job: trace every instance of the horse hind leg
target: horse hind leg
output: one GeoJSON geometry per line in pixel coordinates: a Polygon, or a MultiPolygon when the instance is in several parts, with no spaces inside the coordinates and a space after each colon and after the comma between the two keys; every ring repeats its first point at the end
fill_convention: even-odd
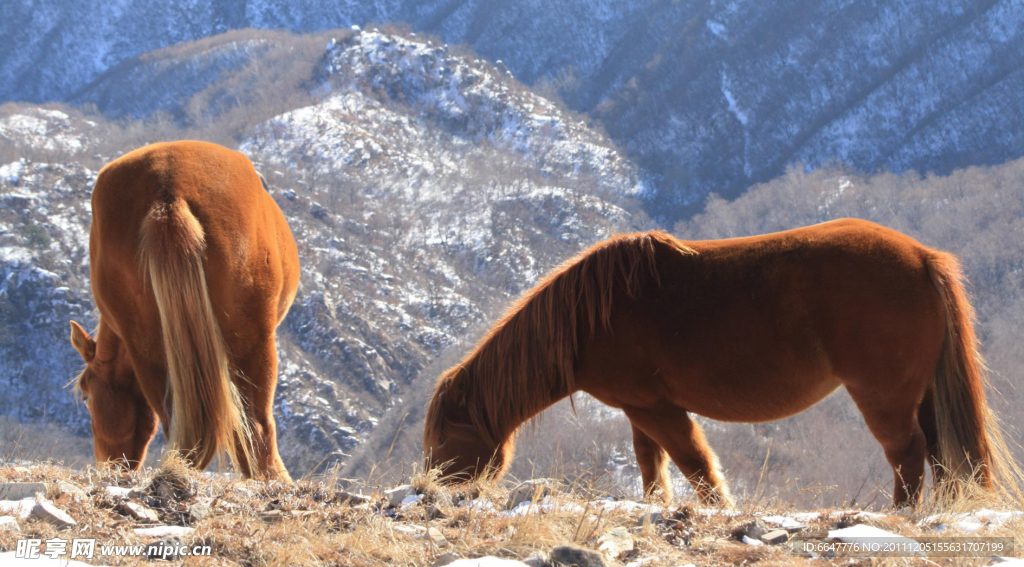
{"type": "Polygon", "coordinates": [[[702,429],[699,424],[692,420],[683,408],[672,406],[655,410],[642,408],[624,410],[634,427],[638,428],[658,445],[664,449],[691,484],[703,504],[733,506],[733,501],[719,469],[717,457],[707,443],[702,429]]]}
{"type": "Polygon", "coordinates": [[[941,463],[938,429],[934,403],[934,391],[929,387],[918,410],[918,421],[925,438],[927,455],[931,468],[934,486],[938,488],[943,485],[946,472],[941,463]]]}
{"type": "Polygon", "coordinates": [[[667,502],[671,500],[672,492],[667,468],[668,462],[668,455],[666,451],[636,425],[632,425],[634,449],[638,466],[640,470],[643,484],[643,491],[645,498],[653,496],[660,491],[661,497],[667,502]]]}
{"type": "Polygon", "coordinates": [[[918,402],[907,402],[910,397],[892,391],[865,393],[848,386],[851,396],[860,410],[870,431],[882,447],[894,474],[893,507],[913,506],[919,503],[924,474],[924,464],[928,450],[928,442],[918,418],[918,402]]]}
{"type": "Polygon", "coordinates": [[[276,389],[277,371],[277,361],[274,335],[272,331],[247,357],[237,357],[234,361],[234,367],[241,376],[236,376],[235,383],[243,400],[252,434],[253,450],[257,471],[241,470],[241,474],[248,479],[257,476],[272,480],[290,482],[291,478],[280,456],[277,442],[276,421],[273,415],[273,402],[276,389]]]}

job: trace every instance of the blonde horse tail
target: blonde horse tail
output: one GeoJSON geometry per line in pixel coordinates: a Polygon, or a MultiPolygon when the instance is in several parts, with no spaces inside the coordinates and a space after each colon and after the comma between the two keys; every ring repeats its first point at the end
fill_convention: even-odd
{"type": "Polygon", "coordinates": [[[154,205],[142,224],[140,256],[142,267],[150,280],[158,308],[167,369],[170,423],[168,444],[199,469],[205,468],[217,454],[224,451],[238,470],[251,470],[252,455],[250,430],[239,394],[231,379],[226,347],[215,316],[207,285],[204,264],[206,245],[204,230],[183,199],[154,205]]]}
{"type": "Polygon", "coordinates": [[[927,257],[929,273],[944,305],[946,333],[935,376],[934,397],[938,443],[936,459],[942,470],[943,487],[958,494],[969,484],[975,483],[988,490],[999,488],[1011,493],[1018,493],[1021,474],[1001,433],[998,419],[987,404],[985,369],[974,330],[974,311],[969,302],[960,265],[953,255],[930,251],[927,257]]]}

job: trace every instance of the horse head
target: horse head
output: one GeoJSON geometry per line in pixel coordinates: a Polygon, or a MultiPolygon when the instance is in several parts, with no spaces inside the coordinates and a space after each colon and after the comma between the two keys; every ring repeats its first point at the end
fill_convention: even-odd
{"type": "Polygon", "coordinates": [[[138,389],[133,369],[119,337],[101,324],[97,331],[95,341],[78,323],[71,321],[71,342],[86,364],[85,369],[73,380],[75,388],[90,413],[96,459],[98,463],[109,462],[134,469],[144,460],[148,443],[156,429],[156,417],[146,403],[139,403],[142,396],[138,389]]]}
{"type": "Polygon", "coordinates": [[[423,444],[427,470],[440,467],[442,481],[457,482],[481,479],[490,480],[499,478],[506,470],[511,462],[514,451],[514,434],[496,435],[489,431],[486,418],[465,390],[470,382],[467,369],[460,365],[442,375],[428,408],[423,444]]]}

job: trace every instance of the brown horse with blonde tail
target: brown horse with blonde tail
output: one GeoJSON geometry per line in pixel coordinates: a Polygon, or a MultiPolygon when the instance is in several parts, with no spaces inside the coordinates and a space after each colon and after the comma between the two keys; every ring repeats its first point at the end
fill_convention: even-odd
{"type": "Polygon", "coordinates": [[[628,235],[602,242],[559,267],[519,300],[464,360],[441,376],[428,408],[423,441],[429,466],[443,466],[446,478],[500,477],[511,463],[516,429],[552,404],[580,390],[624,412],[632,424],[635,451],[646,493],[660,489],[669,498],[668,457],[691,482],[701,502],[727,504],[732,501],[715,456],[690,413],[725,422],[760,422],[784,418],[805,410],[844,385],[885,453],[895,475],[894,506],[918,503],[927,459],[938,485],[956,487],[975,482],[986,488],[1016,486],[1018,473],[986,401],[985,378],[960,269],[954,256],[928,248],[898,232],[861,220],[840,220],[794,230],[747,238],[684,242],[658,231],[628,235]]]}
{"type": "Polygon", "coordinates": [[[92,196],[93,219],[89,246],[91,283],[100,318],[94,341],[77,323],[71,322],[71,342],[88,365],[75,381],[91,415],[96,461],[120,463],[136,470],[142,463],[160,420],[171,446],[202,470],[223,450],[245,477],[291,480],[278,452],[272,408],[277,376],[275,332],[295,297],[299,272],[297,248],[283,214],[264,187],[252,164],[244,155],[204,141],[154,144],[127,154],[101,169],[92,196]]]}

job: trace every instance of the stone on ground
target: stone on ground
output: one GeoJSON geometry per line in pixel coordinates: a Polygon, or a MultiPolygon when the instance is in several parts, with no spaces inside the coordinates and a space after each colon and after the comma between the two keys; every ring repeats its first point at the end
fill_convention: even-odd
{"type": "Polygon", "coordinates": [[[510,491],[506,504],[506,509],[511,510],[520,504],[527,501],[536,501],[554,492],[557,485],[557,480],[546,478],[527,480],[521,483],[510,491]]]}
{"type": "Polygon", "coordinates": [[[789,533],[785,530],[773,530],[764,534],[760,537],[761,541],[770,545],[776,545],[788,541],[789,537],[789,533]]]}
{"type": "Polygon", "coordinates": [[[404,485],[401,485],[384,492],[390,507],[398,507],[410,496],[414,497],[417,495],[415,488],[408,484],[404,485]]]}
{"type": "Polygon", "coordinates": [[[41,492],[44,497],[47,492],[47,487],[45,483],[39,482],[10,482],[6,483],[0,483],[0,500],[20,500],[28,498],[33,498],[41,492]]]}
{"type": "Polygon", "coordinates": [[[76,525],[75,520],[65,512],[46,500],[39,500],[32,509],[31,515],[36,518],[43,520],[61,529],[68,528],[76,525]]]}
{"type": "Polygon", "coordinates": [[[614,559],[618,558],[635,547],[634,539],[627,529],[623,527],[615,527],[605,532],[598,540],[598,550],[604,553],[610,558],[614,559]]]}
{"type": "Polygon", "coordinates": [[[448,546],[448,542],[440,530],[435,527],[428,527],[424,536],[436,547],[442,549],[448,546]]]}
{"type": "Polygon", "coordinates": [[[552,549],[549,558],[552,563],[567,565],[574,565],[577,567],[608,567],[602,554],[591,550],[570,546],[559,546],[552,549]]]}

